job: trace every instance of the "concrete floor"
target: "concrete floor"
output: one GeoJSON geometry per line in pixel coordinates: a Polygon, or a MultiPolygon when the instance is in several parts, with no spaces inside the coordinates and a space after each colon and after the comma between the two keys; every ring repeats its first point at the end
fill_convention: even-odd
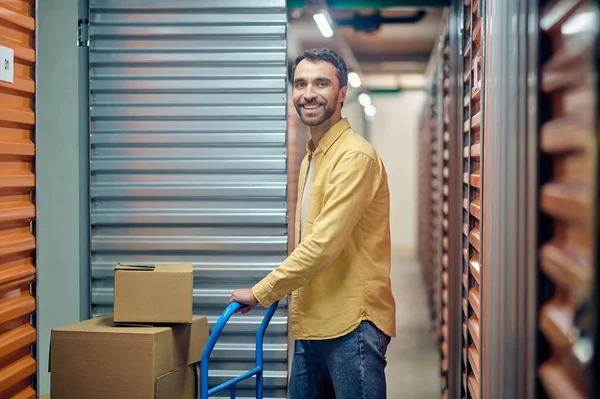
{"type": "Polygon", "coordinates": [[[388,365],[386,370],[389,399],[438,399],[442,396],[440,392],[439,359],[437,344],[430,330],[429,313],[425,288],[423,282],[420,268],[416,260],[395,255],[392,266],[392,283],[397,306],[397,337],[391,341],[387,354],[388,365]]]}

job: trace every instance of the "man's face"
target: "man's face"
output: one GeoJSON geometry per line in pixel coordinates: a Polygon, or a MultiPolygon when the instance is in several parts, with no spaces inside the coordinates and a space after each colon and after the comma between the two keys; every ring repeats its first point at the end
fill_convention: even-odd
{"type": "Polygon", "coordinates": [[[304,59],[297,66],[294,74],[293,91],[294,105],[303,123],[308,126],[317,126],[322,124],[331,118],[337,110],[341,110],[341,102],[345,99],[347,87],[340,88],[336,68],[331,64],[325,61],[320,61],[314,62],[304,59]]]}

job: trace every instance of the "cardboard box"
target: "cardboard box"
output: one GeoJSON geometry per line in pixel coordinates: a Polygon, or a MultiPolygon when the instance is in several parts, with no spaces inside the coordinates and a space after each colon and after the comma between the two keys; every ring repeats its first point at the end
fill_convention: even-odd
{"type": "Polygon", "coordinates": [[[115,269],[114,316],[115,323],[188,323],[192,322],[193,304],[193,289],[194,279],[192,263],[145,266],[118,265],[115,269]]]}
{"type": "Polygon", "coordinates": [[[97,399],[116,398],[139,399],[197,399],[198,376],[196,364],[200,360],[209,335],[207,317],[194,317],[192,323],[167,326],[143,327],[120,327],[113,324],[111,316],[104,316],[53,330],[51,334],[50,359],[51,387],[51,398],[56,399],[97,399]]]}

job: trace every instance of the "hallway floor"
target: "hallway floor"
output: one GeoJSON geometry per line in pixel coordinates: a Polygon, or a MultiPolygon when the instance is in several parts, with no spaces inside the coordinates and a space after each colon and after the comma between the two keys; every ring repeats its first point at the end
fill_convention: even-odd
{"type": "Polygon", "coordinates": [[[388,399],[440,399],[439,357],[436,342],[430,331],[429,313],[425,288],[417,260],[395,256],[392,265],[392,279],[393,289],[397,305],[397,336],[390,344],[387,355],[388,364],[387,369],[388,399]]]}

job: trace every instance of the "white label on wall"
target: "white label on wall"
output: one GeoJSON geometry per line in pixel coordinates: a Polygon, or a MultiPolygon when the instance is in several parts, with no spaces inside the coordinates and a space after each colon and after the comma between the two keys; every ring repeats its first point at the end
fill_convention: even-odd
{"type": "Polygon", "coordinates": [[[14,50],[6,47],[0,46],[0,80],[5,82],[14,83],[14,50]]]}

